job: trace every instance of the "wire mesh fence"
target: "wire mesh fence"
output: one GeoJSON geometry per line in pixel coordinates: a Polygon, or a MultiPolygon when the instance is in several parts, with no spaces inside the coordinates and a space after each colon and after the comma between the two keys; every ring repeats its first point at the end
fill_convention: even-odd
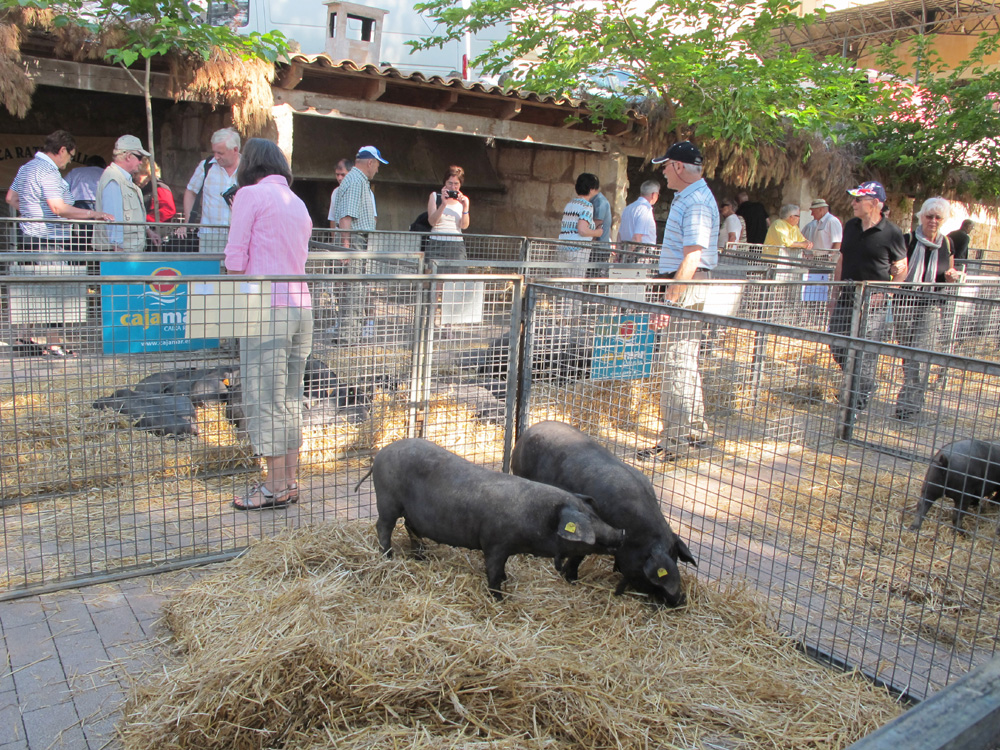
{"type": "MultiPolygon", "coordinates": [[[[0,278],[0,352],[0,501],[4,532],[3,598],[52,586],[232,555],[259,536],[331,517],[368,518],[374,501],[370,482],[354,490],[375,450],[399,437],[421,435],[480,464],[501,468],[509,455],[514,426],[553,417],[585,427],[655,478],[672,524],[697,547],[698,575],[746,577],[774,602],[784,628],[812,649],[855,666],[919,699],[995,650],[1000,602],[995,586],[996,504],[969,489],[960,510],[964,534],[954,535],[951,501],[932,502],[920,530],[911,531],[926,475],[943,446],[965,439],[990,440],[997,430],[1000,366],[996,362],[996,280],[978,279],[975,297],[951,290],[854,285],[847,336],[829,335],[829,307],[846,285],[774,278],[777,266],[744,258],[730,264],[733,275],[687,285],[706,289],[696,310],[659,307],[649,277],[657,269],[644,250],[617,250],[616,262],[590,259],[580,277],[574,261],[510,258],[428,259],[407,235],[402,245],[380,240],[360,252],[315,239],[307,276],[313,302],[313,354],[304,371],[302,501],[279,513],[238,514],[228,502],[262,473],[241,414],[240,346],[235,335],[190,333],[191,298],[211,296],[221,283],[274,283],[282,280],[218,277],[219,254],[3,254],[9,272],[0,278]],[[522,346],[522,276],[495,276],[496,269],[522,272],[533,266],[560,281],[530,288],[522,346]],[[72,276],[48,272],[48,263],[65,263],[72,276]],[[640,462],[635,453],[656,446],[652,461],[640,462]],[[666,377],[669,372],[697,371],[698,378],[666,377]],[[884,310],[881,333],[869,322],[884,310]],[[930,327],[951,336],[931,341],[930,327]],[[58,337],[61,351],[45,348],[58,337]]],[[[232,292],[229,314],[245,314],[251,293],[232,292]]],[[[538,242],[541,256],[563,246],[538,242]]]]}
{"type": "Polygon", "coordinates": [[[698,310],[661,307],[549,286],[528,285],[524,358],[533,365],[522,370],[520,426],[546,419],[566,421],[602,438],[618,455],[652,475],[672,526],[696,553],[699,576],[745,578],[770,599],[785,630],[828,659],[856,666],[915,698],[923,698],[996,651],[999,608],[996,505],[987,499],[964,508],[964,534],[952,534],[950,501],[934,502],[919,532],[910,530],[926,476],[938,448],[972,436],[989,440],[997,432],[1000,401],[1000,366],[981,361],[853,340],[768,323],[717,317],[698,310]],[[843,343],[878,355],[881,394],[856,413],[855,435],[863,423],[878,431],[877,440],[837,440],[845,421],[844,377],[830,350],[843,343]],[[913,422],[890,419],[884,413],[904,381],[901,362],[914,357],[942,369],[949,387],[924,403],[927,420],[913,422]]]}
{"type": "MultiPolygon", "coordinates": [[[[50,587],[233,554],[253,540],[291,525],[319,522],[331,516],[366,517],[372,512],[371,493],[355,494],[354,487],[377,447],[396,438],[422,435],[463,452],[474,462],[501,464],[507,434],[508,360],[483,365],[483,353],[503,340],[507,353],[520,310],[520,279],[387,275],[341,276],[342,294],[358,300],[359,339],[349,343],[314,325],[311,352],[302,375],[300,501],[285,510],[252,514],[235,511],[229,502],[261,476],[262,462],[249,436],[252,428],[242,363],[260,329],[248,328],[238,341],[232,333],[261,313],[260,298],[283,279],[186,274],[108,275],[84,285],[96,307],[83,322],[44,329],[33,344],[13,342],[0,358],[0,511],[3,523],[2,598],[50,587]],[[43,350],[54,330],[64,342],[61,355],[43,350]]],[[[31,281],[33,293],[44,299],[61,298],[78,283],[56,276],[36,276],[31,281]]],[[[0,276],[0,297],[7,301],[19,277],[0,276]]],[[[306,278],[315,298],[330,277],[311,275],[306,278]]]]}

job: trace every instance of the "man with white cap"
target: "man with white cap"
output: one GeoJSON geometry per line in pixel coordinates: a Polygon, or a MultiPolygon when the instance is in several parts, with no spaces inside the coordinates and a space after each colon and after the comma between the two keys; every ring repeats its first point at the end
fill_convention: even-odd
{"type": "MultiPolygon", "coordinates": [[[[346,230],[341,241],[344,246],[356,251],[365,251],[369,240],[366,233],[376,229],[377,216],[371,182],[382,164],[388,164],[376,146],[368,145],[361,148],[357,153],[353,167],[337,189],[331,216],[340,230],[346,230]]],[[[342,343],[355,343],[360,340],[364,311],[365,290],[359,283],[347,284],[341,298],[338,312],[340,337],[342,343]]],[[[347,273],[366,273],[364,261],[348,263],[347,273]]]]}
{"type": "MultiPolygon", "coordinates": [[[[381,164],[388,164],[376,147],[371,145],[360,148],[356,156],[354,165],[340,185],[334,200],[333,219],[340,229],[358,232],[375,231],[377,218],[371,181],[377,173],[381,164]]],[[[364,249],[353,244],[352,249],[364,249]]]]}
{"type": "Polygon", "coordinates": [[[140,169],[143,159],[151,154],[142,147],[140,139],[131,135],[123,135],[116,142],[113,152],[113,161],[105,169],[97,185],[96,198],[96,212],[111,214],[115,223],[95,225],[93,242],[95,249],[131,252],[142,252],[146,246],[147,238],[155,245],[160,245],[160,237],[146,224],[146,211],[141,190],[132,178],[140,169]]]}
{"type": "MultiPolygon", "coordinates": [[[[688,140],[672,145],[663,157],[651,160],[653,164],[662,164],[668,188],[675,191],[665,226],[657,277],[677,281],[709,279],[718,262],[719,213],[716,200],[702,175],[703,157],[698,148],[688,140]]],[[[663,333],[665,337],[661,358],[663,378],[660,397],[661,434],[656,446],[637,452],[639,459],[673,460],[680,449],[705,447],[706,428],[701,379],[698,360],[702,323],[671,315],[663,333]]],[[[704,309],[707,291],[704,285],[676,284],[664,285],[663,301],[668,304],[691,309],[704,309]]]]}
{"type": "MultiPolygon", "coordinates": [[[[902,231],[881,214],[887,197],[881,182],[869,181],[847,191],[852,198],[854,217],[845,223],[842,244],[834,276],[834,281],[901,281],[906,277],[907,253],[902,231]]],[[[830,311],[829,332],[842,335],[851,335],[851,324],[856,292],[854,285],[843,286],[836,298],[828,303],[830,311]]],[[[877,385],[875,377],[877,355],[862,354],[858,381],[855,385],[854,409],[864,410],[877,385]]],[[[865,338],[881,339],[887,316],[887,302],[874,295],[866,315],[867,329],[860,334],[865,338]]],[[[847,361],[847,348],[839,344],[831,344],[831,353],[838,366],[843,370],[847,361]]]]}

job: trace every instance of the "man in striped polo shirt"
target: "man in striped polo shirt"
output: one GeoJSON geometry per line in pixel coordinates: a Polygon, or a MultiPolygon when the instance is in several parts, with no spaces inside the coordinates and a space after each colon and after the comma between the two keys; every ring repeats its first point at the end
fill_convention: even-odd
{"type": "MultiPolygon", "coordinates": [[[[716,200],[702,175],[703,158],[697,147],[689,141],[673,144],[664,157],[652,160],[652,164],[662,164],[667,184],[675,193],[666,222],[659,263],[659,278],[681,281],[708,279],[718,262],[719,215],[716,200]]],[[[698,360],[702,323],[671,316],[662,333],[660,416],[662,425],[659,441],[653,447],[637,452],[640,459],[674,460],[680,450],[706,447],[707,426],[705,422],[701,379],[698,360]]],[[[707,290],[703,285],[664,284],[663,303],[670,305],[699,310],[704,308],[707,290]]]]}
{"type": "Polygon", "coordinates": [[[111,220],[110,216],[91,209],[76,207],[68,185],[61,173],[71,161],[76,151],[76,141],[66,130],[57,130],[46,137],[42,147],[33,158],[19,169],[11,186],[6,195],[6,201],[22,218],[46,220],[20,223],[19,249],[30,251],[60,251],[71,242],[71,224],[51,223],[61,218],[68,219],[111,220]]]}

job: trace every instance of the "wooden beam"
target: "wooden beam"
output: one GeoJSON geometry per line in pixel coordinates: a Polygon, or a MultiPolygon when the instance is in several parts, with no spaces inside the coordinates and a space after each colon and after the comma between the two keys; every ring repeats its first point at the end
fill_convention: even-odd
{"type": "MultiPolygon", "coordinates": [[[[118,67],[44,58],[25,57],[24,62],[28,74],[37,84],[70,89],[137,96],[142,96],[142,90],[124,69],[118,67]]],[[[151,76],[151,93],[154,98],[165,99],[172,99],[167,74],[153,72],[151,76]]],[[[140,81],[144,73],[132,71],[140,81]]]]}
{"type": "Polygon", "coordinates": [[[452,89],[442,92],[439,100],[435,105],[435,110],[440,111],[445,111],[449,110],[458,102],[459,92],[452,89]]]}
{"type": "Polygon", "coordinates": [[[600,153],[616,150],[635,155],[643,155],[642,149],[620,142],[609,136],[589,132],[472,115],[377,102],[359,101],[297,90],[275,89],[274,94],[274,105],[289,104],[297,114],[364,121],[399,127],[477,136],[526,143],[563,147],[600,153]]]}
{"type": "Polygon", "coordinates": [[[507,102],[503,107],[498,110],[497,117],[502,120],[509,120],[515,118],[521,113],[522,107],[522,103],[519,101],[512,101],[507,102]]]}
{"type": "Polygon", "coordinates": [[[275,85],[281,88],[290,89],[296,88],[303,78],[304,66],[300,63],[296,62],[292,62],[282,73],[275,85]]]}
{"type": "Polygon", "coordinates": [[[849,750],[986,750],[994,747],[1000,732],[1000,657],[995,657],[866,737],[850,746],[849,750]]]}
{"type": "Polygon", "coordinates": [[[386,79],[372,78],[366,82],[362,96],[367,101],[376,101],[382,97],[386,91],[387,83],[386,79]]]}

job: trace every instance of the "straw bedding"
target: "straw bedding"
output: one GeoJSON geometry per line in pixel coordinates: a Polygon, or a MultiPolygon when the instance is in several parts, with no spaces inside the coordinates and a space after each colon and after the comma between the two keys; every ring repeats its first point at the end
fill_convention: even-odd
{"type": "Polygon", "coordinates": [[[165,604],[163,621],[174,636],[175,655],[135,683],[119,727],[125,748],[520,748],[694,748],[710,743],[727,748],[842,748],[901,712],[888,695],[855,676],[832,672],[806,659],[775,630],[762,603],[741,587],[687,580],[690,604],[682,610],[654,609],[637,597],[613,597],[614,578],[608,558],[586,562],[578,586],[563,583],[546,560],[516,557],[508,564],[507,599],[497,604],[486,592],[481,553],[432,545],[427,561],[380,558],[371,523],[341,522],[289,532],[256,545],[245,555],[165,604]]]}

